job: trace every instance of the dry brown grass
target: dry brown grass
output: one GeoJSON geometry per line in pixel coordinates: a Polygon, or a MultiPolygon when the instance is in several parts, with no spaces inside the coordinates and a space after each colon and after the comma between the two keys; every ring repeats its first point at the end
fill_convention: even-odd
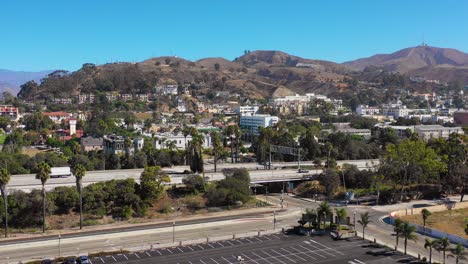
{"type": "MultiPolygon", "coordinates": [[[[427,220],[426,226],[442,231],[460,236],[461,237],[468,238],[468,236],[464,231],[468,222],[468,208],[464,208],[462,209],[458,209],[439,212],[433,212],[431,216],[427,220]]],[[[402,216],[401,219],[404,220],[421,225],[423,225],[423,220],[421,215],[410,215],[406,216],[402,216]]]]}

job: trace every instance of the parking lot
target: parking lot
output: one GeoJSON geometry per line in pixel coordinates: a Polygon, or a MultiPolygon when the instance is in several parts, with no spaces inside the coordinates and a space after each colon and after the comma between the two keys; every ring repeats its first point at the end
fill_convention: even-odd
{"type": "Polygon", "coordinates": [[[171,248],[159,249],[100,257],[94,257],[90,259],[92,264],[121,263],[152,263],[191,264],[228,264],[233,263],[266,264],[322,263],[346,263],[350,264],[395,263],[403,258],[400,254],[368,254],[372,252],[378,252],[382,249],[368,248],[368,242],[357,239],[353,239],[349,241],[334,241],[327,236],[321,237],[307,237],[291,235],[276,234],[264,236],[244,238],[175,247],[171,248]]]}

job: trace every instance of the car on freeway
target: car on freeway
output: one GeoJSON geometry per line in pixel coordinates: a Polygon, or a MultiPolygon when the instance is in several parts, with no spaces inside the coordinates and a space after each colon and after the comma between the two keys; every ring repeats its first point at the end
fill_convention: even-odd
{"type": "Polygon", "coordinates": [[[298,171],[296,172],[301,173],[307,173],[310,171],[303,169],[298,169],[298,171]]]}
{"type": "Polygon", "coordinates": [[[77,258],[77,263],[80,264],[90,264],[90,262],[87,256],[81,256],[77,258]]]}

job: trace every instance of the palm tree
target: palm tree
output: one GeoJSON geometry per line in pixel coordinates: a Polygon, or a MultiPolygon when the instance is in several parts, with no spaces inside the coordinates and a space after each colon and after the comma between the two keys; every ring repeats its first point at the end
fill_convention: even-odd
{"type": "Polygon", "coordinates": [[[410,225],[408,222],[404,221],[401,227],[401,234],[404,239],[404,253],[406,256],[407,252],[407,243],[409,239],[412,240],[416,240],[417,238],[416,233],[415,233],[417,229],[415,228],[417,227],[410,225]]]}
{"type": "Polygon", "coordinates": [[[437,241],[435,240],[431,240],[426,238],[424,246],[425,249],[428,249],[429,247],[429,263],[432,263],[432,250],[434,246],[435,246],[437,241]]]}
{"type": "Polygon", "coordinates": [[[338,220],[338,221],[337,225],[338,224],[337,228],[339,232],[341,228],[341,225],[340,224],[342,219],[346,218],[347,215],[347,211],[343,208],[337,208],[335,209],[338,220]]]}
{"type": "Polygon", "coordinates": [[[188,165],[187,148],[187,138],[189,135],[193,135],[197,132],[195,128],[193,127],[185,126],[182,128],[182,132],[184,137],[184,142],[186,153],[185,157],[186,163],[186,165],[188,165]]]}
{"type": "Polygon", "coordinates": [[[317,211],[315,209],[307,208],[305,212],[305,216],[307,221],[309,224],[309,228],[313,227],[312,226],[312,223],[315,222],[316,224],[317,216],[317,211]]]}
{"type": "Polygon", "coordinates": [[[42,162],[37,165],[37,170],[36,179],[38,179],[41,181],[42,187],[43,208],[42,221],[43,219],[43,233],[45,233],[45,228],[46,208],[46,194],[45,185],[47,181],[50,177],[51,169],[48,163],[44,162],[42,162]]]}
{"type": "Polygon", "coordinates": [[[447,250],[450,246],[450,242],[446,236],[445,238],[437,239],[435,242],[435,247],[439,252],[442,251],[443,253],[443,263],[445,264],[446,260],[446,252],[447,250]]]}
{"type": "Polygon", "coordinates": [[[330,205],[329,206],[328,202],[324,201],[319,206],[317,210],[317,213],[319,217],[319,223],[321,218],[322,220],[323,218],[323,223],[324,229],[326,224],[326,219],[332,212],[330,205]]]}
{"type": "Polygon", "coordinates": [[[369,213],[367,212],[363,213],[365,214],[360,214],[360,218],[362,218],[357,222],[362,226],[363,234],[363,240],[365,240],[365,229],[368,225],[368,224],[372,222],[369,218],[369,213]]]}
{"type": "Polygon", "coordinates": [[[0,188],[1,194],[3,198],[5,211],[4,214],[4,222],[5,234],[5,238],[7,237],[8,229],[8,211],[7,192],[7,186],[10,180],[11,176],[9,172],[6,168],[1,168],[0,171],[0,188]]]}
{"type": "MultiPolygon", "coordinates": [[[[236,125],[229,125],[226,130],[225,132],[226,136],[230,138],[231,148],[231,163],[234,163],[234,138],[236,138],[236,151],[238,151],[238,147],[240,138],[240,130],[238,126],[236,125]]],[[[237,161],[237,158],[236,159],[237,161]]]]}
{"type": "Polygon", "coordinates": [[[217,161],[219,158],[220,151],[222,147],[221,138],[219,133],[215,131],[214,131],[210,133],[210,134],[213,147],[214,163],[214,172],[217,172],[217,161]]]}
{"type": "Polygon", "coordinates": [[[172,140],[168,140],[167,142],[166,140],[166,148],[171,151],[175,150],[177,147],[176,145],[176,141],[172,140]]]}
{"type": "Polygon", "coordinates": [[[395,218],[394,227],[394,231],[396,234],[396,246],[400,245],[399,244],[399,238],[402,231],[402,227],[403,221],[401,219],[397,218],[396,220],[395,218]]]}
{"type": "Polygon", "coordinates": [[[421,213],[423,220],[423,224],[424,230],[425,232],[426,222],[427,220],[432,213],[428,210],[425,207],[424,209],[422,209],[421,213]]]}
{"type": "Polygon", "coordinates": [[[80,204],[79,203],[80,217],[80,228],[81,230],[83,226],[82,199],[82,180],[86,173],[86,168],[81,164],[74,164],[76,165],[72,166],[72,172],[76,179],[76,184],[77,190],[79,194],[79,198],[80,204]]]}
{"type": "MultiPolygon", "coordinates": [[[[458,264],[460,259],[468,259],[465,256],[465,248],[462,244],[458,243],[455,248],[454,248],[450,251],[453,253],[447,256],[456,258],[456,264],[458,264]]],[[[444,260],[445,262],[445,259],[444,260]]]]}

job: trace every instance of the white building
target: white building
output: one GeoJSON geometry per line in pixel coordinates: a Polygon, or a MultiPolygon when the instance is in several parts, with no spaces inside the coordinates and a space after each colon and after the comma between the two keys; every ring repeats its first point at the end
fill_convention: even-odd
{"type": "Polygon", "coordinates": [[[444,127],[440,125],[417,125],[419,126],[415,126],[415,132],[418,134],[419,138],[420,138],[426,141],[433,138],[441,138],[448,139],[450,135],[450,134],[454,133],[459,134],[464,134],[463,128],[459,127],[444,127]]]}
{"type": "Polygon", "coordinates": [[[379,115],[381,111],[380,108],[374,107],[370,107],[367,105],[359,105],[356,109],[356,114],[360,116],[367,115],[365,116],[372,115],[379,115]]]}
{"type": "MultiPolygon", "coordinates": [[[[171,133],[159,133],[154,135],[154,144],[156,149],[160,149],[168,147],[170,143],[168,142],[173,142],[176,149],[185,149],[185,147],[192,141],[192,137],[193,136],[189,135],[185,138],[183,134],[181,133],[177,134],[171,133]]],[[[209,134],[205,134],[201,133],[203,134],[204,138],[203,148],[210,148],[212,147],[212,143],[211,138],[209,134]]]]}
{"type": "Polygon", "coordinates": [[[162,86],[157,86],[155,87],[156,93],[162,94],[165,95],[177,95],[178,93],[178,85],[160,85],[162,86]]]}
{"type": "Polygon", "coordinates": [[[235,112],[241,116],[250,116],[254,115],[258,112],[259,108],[258,106],[239,106],[235,108],[234,111],[235,112]]]}
{"type": "Polygon", "coordinates": [[[404,106],[399,106],[401,107],[384,108],[383,110],[383,114],[386,116],[391,116],[396,119],[397,119],[400,117],[405,117],[409,115],[409,109],[404,106]]]}
{"type": "Polygon", "coordinates": [[[263,128],[272,126],[276,125],[279,121],[279,118],[276,116],[265,115],[261,115],[257,114],[258,115],[246,116],[241,116],[240,119],[240,127],[248,130],[253,134],[258,134],[259,127],[263,127],[263,128]]]}

